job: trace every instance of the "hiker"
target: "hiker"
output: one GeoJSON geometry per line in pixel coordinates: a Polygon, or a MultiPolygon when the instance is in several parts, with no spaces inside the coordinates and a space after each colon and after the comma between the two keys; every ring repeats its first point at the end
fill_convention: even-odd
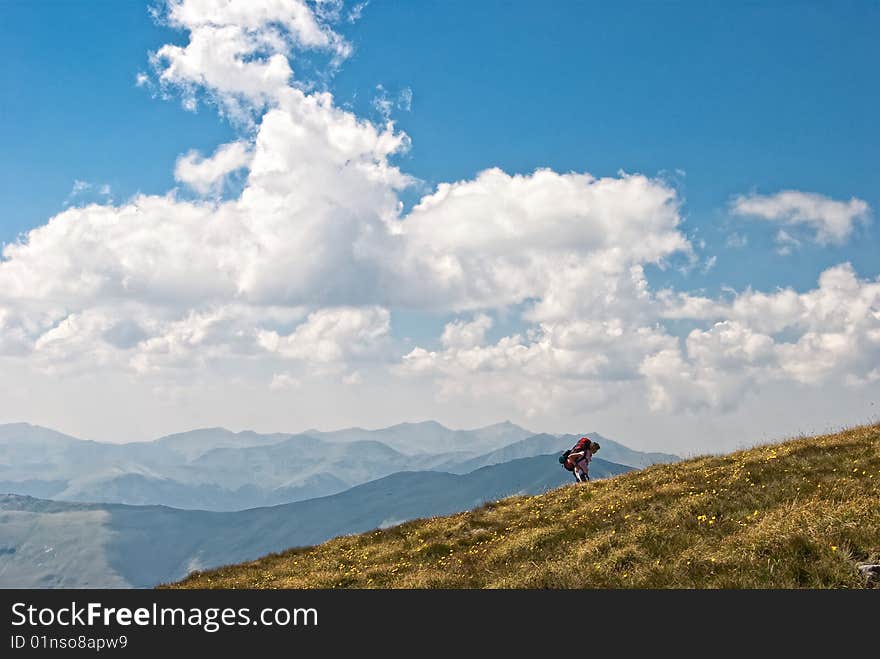
{"type": "Polygon", "coordinates": [[[594,455],[600,448],[599,444],[590,440],[586,437],[582,437],[571,450],[563,454],[564,458],[563,466],[568,470],[573,472],[576,482],[580,483],[589,481],[589,463],[594,455]]]}

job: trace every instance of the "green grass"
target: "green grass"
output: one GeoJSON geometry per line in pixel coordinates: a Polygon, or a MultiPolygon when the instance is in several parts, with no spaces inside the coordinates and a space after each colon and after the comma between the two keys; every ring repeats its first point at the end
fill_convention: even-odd
{"type": "Polygon", "coordinates": [[[320,545],[269,555],[255,561],[192,574],[180,583],[162,587],[199,588],[839,588],[864,588],[856,564],[880,561],[880,425],[856,427],[833,435],[797,439],[716,457],[701,457],[669,465],[659,465],[606,480],[562,487],[542,495],[511,497],[462,514],[412,521],[393,528],[337,538],[320,545]]]}

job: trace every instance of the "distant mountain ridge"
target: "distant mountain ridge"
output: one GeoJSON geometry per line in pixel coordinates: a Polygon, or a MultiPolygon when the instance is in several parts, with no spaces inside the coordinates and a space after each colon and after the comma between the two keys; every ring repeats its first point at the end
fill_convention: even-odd
{"type": "Polygon", "coordinates": [[[431,454],[460,451],[473,451],[474,445],[479,445],[485,450],[491,450],[536,434],[508,421],[470,430],[452,430],[435,421],[425,421],[414,423],[406,422],[382,429],[370,430],[359,428],[351,428],[326,432],[315,430],[306,431],[312,436],[330,441],[350,441],[368,438],[381,442],[405,454],[417,455],[426,453],[431,454]],[[417,437],[419,441],[413,441],[413,437],[417,437]]]}
{"type": "MultiPolygon", "coordinates": [[[[228,511],[292,502],[333,494],[399,471],[430,470],[461,474],[486,466],[564,449],[568,441],[548,435],[535,435],[509,421],[471,430],[451,430],[434,421],[405,423],[378,430],[352,428],[329,432],[313,431],[301,434],[234,432],[221,428],[206,428],[166,436],[153,441],[112,444],[77,439],[52,430],[26,424],[0,425],[0,491],[60,500],[171,506],[177,508],[228,511]]],[[[605,439],[602,458],[631,466],[644,466],[651,458],[605,439]],[[614,445],[624,450],[615,454],[614,445]]]]}

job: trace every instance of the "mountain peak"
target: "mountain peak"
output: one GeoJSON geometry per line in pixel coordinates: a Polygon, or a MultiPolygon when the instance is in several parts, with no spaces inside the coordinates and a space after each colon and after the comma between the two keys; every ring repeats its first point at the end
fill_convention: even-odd
{"type": "Polygon", "coordinates": [[[511,420],[507,419],[503,421],[479,427],[472,429],[475,431],[482,431],[493,430],[502,431],[509,430],[526,431],[526,429],[514,423],[511,420]]]}
{"type": "Polygon", "coordinates": [[[434,420],[423,420],[425,421],[405,422],[390,427],[393,428],[431,428],[435,429],[450,430],[446,426],[434,420]]]}
{"type": "Polygon", "coordinates": [[[486,428],[521,428],[508,419],[504,420],[504,421],[486,426],[486,428]]]}

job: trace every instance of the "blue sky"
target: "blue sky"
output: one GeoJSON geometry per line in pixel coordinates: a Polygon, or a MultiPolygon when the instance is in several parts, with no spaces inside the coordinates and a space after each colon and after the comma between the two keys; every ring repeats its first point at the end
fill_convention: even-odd
{"type": "MultiPolygon", "coordinates": [[[[669,254],[662,269],[646,261],[647,279],[652,289],[670,288],[719,300],[750,288],[771,293],[779,286],[809,293],[823,271],[848,261],[862,282],[880,276],[880,235],[875,216],[880,203],[880,133],[877,129],[880,6],[875,3],[731,3],[724,5],[684,2],[581,3],[473,2],[405,3],[371,0],[356,21],[346,20],[350,2],[331,27],[354,48],[334,74],[320,73],[328,58],[319,48],[289,55],[295,80],[309,90],[329,89],[337,107],[380,126],[384,119],[375,102],[379,95],[389,99],[396,130],[408,134],[412,148],[388,155],[389,161],[421,182],[398,193],[406,211],[442,182],[471,181],[487,167],[527,175],[540,168],[612,178],[640,173],[677,191],[682,232],[696,252],[694,263],[679,252],[669,254]],[[761,220],[730,210],[738,195],[772,196],[787,189],[843,203],[855,198],[868,207],[845,240],[822,242],[808,226],[761,220]],[[780,229],[798,241],[784,250],[780,229]]],[[[253,139],[260,122],[248,129],[220,117],[212,104],[202,102],[195,113],[185,110],[173,84],[160,99],[155,86],[135,84],[139,72],[155,76],[148,55],[166,44],[187,47],[189,30],[156,21],[145,2],[13,2],[4,4],[0,32],[2,103],[0,110],[0,243],[10,243],[65,209],[90,203],[125,205],[135,194],[162,195],[177,187],[179,199],[199,198],[175,174],[175,161],[192,149],[208,155],[220,144],[253,139]],[[75,180],[91,187],[72,195],[75,180]]],[[[485,333],[490,342],[531,327],[522,301],[496,307],[463,304],[427,309],[389,305],[395,337],[437,350],[445,324],[464,312],[489,314],[495,321],[485,333]]],[[[697,321],[657,321],[682,340],[697,321]]],[[[242,179],[226,188],[225,199],[238,196],[242,179]]]]}

